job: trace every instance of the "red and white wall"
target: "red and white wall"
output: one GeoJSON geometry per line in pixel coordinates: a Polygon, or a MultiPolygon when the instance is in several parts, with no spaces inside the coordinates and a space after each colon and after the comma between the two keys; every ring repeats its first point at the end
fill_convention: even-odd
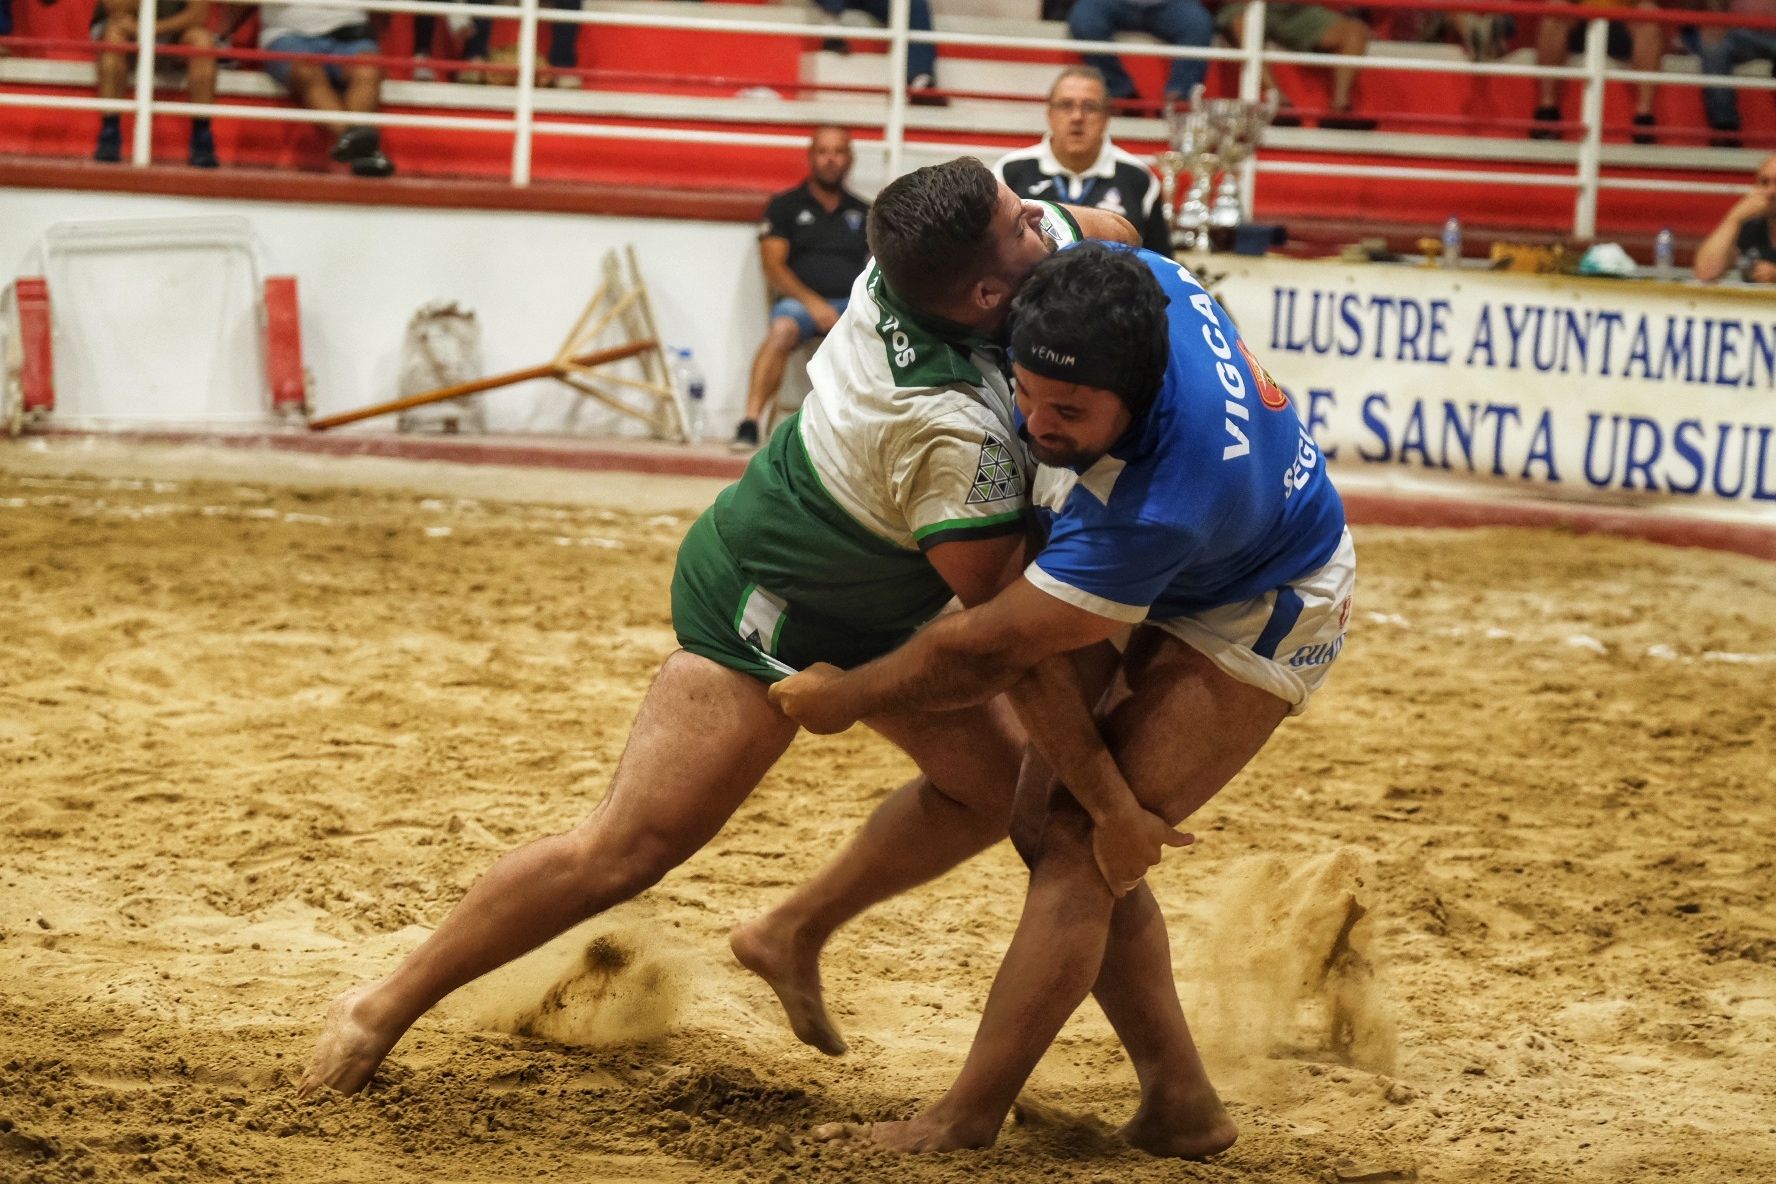
{"type": "MultiPolygon", "coordinates": [[[[155,195],[12,189],[0,194],[0,263],[5,279],[42,273],[42,241],[57,224],[237,216],[250,226],[265,274],[295,276],[299,287],[303,357],[313,377],[312,412],[322,416],[396,398],[399,356],[408,319],[421,305],[453,299],[475,310],[481,324],[484,368],[489,374],[535,366],[552,358],[600,281],[603,253],[632,243],[665,345],[692,347],[708,379],[710,432],[726,434],[742,409],[750,359],[762,335],[768,308],[752,223],[650,220],[551,213],[239,201],[155,195]]],[[[80,426],[246,423],[271,416],[257,331],[199,275],[171,272],[148,252],[133,265],[128,257],[107,262],[102,282],[122,289],[50,292],[56,325],[57,423],[80,426]],[[127,341],[95,340],[93,323],[136,326],[127,341]],[[102,319],[91,314],[100,301],[115,307],[102,319]]],[[[491,392],[484,401],[490,431],[615,431],[615,417],[551,380],[491,392]]],[[[392,429],[392,419],[366,421],[365,429],[392,429]]]]}

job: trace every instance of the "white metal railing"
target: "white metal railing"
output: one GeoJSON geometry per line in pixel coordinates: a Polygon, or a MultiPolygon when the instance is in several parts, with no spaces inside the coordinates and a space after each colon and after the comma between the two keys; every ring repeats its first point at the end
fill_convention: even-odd
{"type": "MultiPolygon", "coordinates": [[[[1718,194],[1741,192],[1740,184],[1603,176],[1602,116],[1606,82],[1776,90],[1776,80],[1612,69],[1607,53],[1607,17],[1632,14],[1588,7],[1582,64],[1550,67],[1372,54],[1361,57],[1267,50],[1263,42],[1264,0],[1254,0],[1245,12],[1241,47],[1191,47],[948,31],[915,32],[908,28],[909,0],[892,0],[887,28],[844,26],[846,39],[884,42],[890,83],[880,115],[881,147],[888,177],[899,175],[907,149],[935,152],[959,149],[958,144],[908,139],[907,51],[912,44],[972,46],[1238,62],[1240,97],[1257,98],[1266,64],[1555,79],[1582,82],[1581,139],[1571,152],[1571,171],[1531,173],[1504,169],[1461,169],[1383,165],[1357,154],[1331,163],[1256,157],[1245,162],[1248,183],[1255,174],[1318,175],[1574,189],[1573,233],[1586,239],[1595,235],[1597,196],[1602,189],[1657,190],[1718,194]]],[[[310,6],[519,21],[520,33],[509,115],[352,113],[352,121],[381,126],[448,129],[512,135],[510,178],[514,186],[529,185],[535,136],[544,135],[735,145],[801,147],[803,134],[742,132],[539,118],[535,93],[537,28],[540,22],[703,31],[746,36],[822,38],[834,35],[832,24],[758,17],[752,19],[647,11],[543,9],[537,0],[518,0],[517,6],[442,0],[305,0],[310,6]]],[[[0,106],[135,113],[130,162],[140,167],[149,163],[155,114],[311,123],[317,114],[304,108],[160,101],[153,96],[157,45],[148,37],[137,54],[133,95],[124,100],[0,92],[0,106]]],[[[781,104],[779,111],[761,110],[749,122],[805,125],[810,120],[804,104],[781,104]]],[[[139,28],[154,28],[157,0],[139,0],[139,28]]],[[[1347,133],[1333,143],[1358,147],[1360,133],[1347,133]]],[[[1426,135],[1423,155],[1436,156],[1435,136],[1426,135]]],[[[1248,208],[1255,185],[1243,186],[1248,208]]],[[[1555,144],[1555,165],[1567,152],[1555,144]]],[[[488,94],[504,96],[508,88],[489,88],[488,94]]],[[[1440,0],[1428,0],[1423,7],[1446,7],[1440,0]]]]}

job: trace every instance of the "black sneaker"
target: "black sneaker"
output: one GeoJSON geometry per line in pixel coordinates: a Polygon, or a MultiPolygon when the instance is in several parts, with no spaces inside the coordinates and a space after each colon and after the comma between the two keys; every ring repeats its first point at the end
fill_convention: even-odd
{"type": "Polygon", "coordinates": [[[121,130],[117,125],[102,124],[93,157],[95,161],[105,163],[120,163],[122,158],[121,145],[121,130]]]}
{"type": "MultiPolygon", "coordinates": [[[[1536,106],[1531,118],[1537,123],[1558,123],[1562,120],[1559,106],[1536,106]]],[[[1559,129],[1552,127],[1534,127],[1528,134],[1530,139],[1545,140],[1561,139],[1561,133],[1559,129]]]]}
{"type": "Polygon", "coordinates": [[[1377,121],[1370,117],[1354,114],[1348,110],[1340,111],[1335,110],[1326,113],[1318,119],[1319,128],[1333,130],[1353,130],[1362,131],[1373,130],[1377,125],[1377,121]]]}
{"type": "Polygon", "coordinates": [[[348,163],[380,152],[380,139],[378,130],[372,126],[359,125],[348,128],[339,138],[331,150],[331,157],[335,162],[348,163]]]}
{"type": "Polygon", "coordinates": [[[360,156],[350,161],[350,170],[354,176],[378,178],[391,176],[395,171],[395,167],[390,159],[379,150],[375,150],[367,154],[360,156]]]}
{"type": "Polygon", "coordinates": [[[215,149],[212,130],[207,128],[192,128],[189,142],[188,155],[189,166],[200,168],[218,168],[219,162],[215,149]]]}
{"type": "Polygon", "coordinates": [[[1635,114],[1632,119],[1634,130],[1631,136],[1632,142],[1638,144],[1657,144],[1657,136],[1652,130],[1656,125],[1656,119],[1653,113],[1647,112],[1635,114]]]}
{"type": "Polygon", "coordinates": [[[751,419],[745,419],[739,423],[734,437],[730,444],[730,450],[737,453],[756,450],[759,445],[759,428],[757,422],[751,419]]]}

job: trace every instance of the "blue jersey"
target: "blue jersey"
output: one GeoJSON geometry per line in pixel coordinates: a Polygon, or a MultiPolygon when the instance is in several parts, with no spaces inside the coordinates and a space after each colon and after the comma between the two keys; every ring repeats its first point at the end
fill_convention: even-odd
{"type": "Polygon", "coordinates": [[[1182,266],[1145,249],[1138,252],[1169,298],[1170,355],[1162,388],[1150,409],[1106,454],[1084,470],[1040,466],[1032,496],[1048,540],[1025,575],[1046,592],[1100,615],[1126,621],[1174,618],[1253,598],[1307,575],[1330,560],[1345,530],[1344,510],[1318,450],[1285,396],[1245,346],[1227,313],[1182,266]]]}

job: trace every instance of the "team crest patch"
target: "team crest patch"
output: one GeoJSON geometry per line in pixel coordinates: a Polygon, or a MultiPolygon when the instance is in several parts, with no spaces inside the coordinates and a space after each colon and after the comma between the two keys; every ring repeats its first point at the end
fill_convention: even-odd
{"type": "Polygon", "coordinates": [[[1111,187],[1097,204],[1100,209],[1119,215],[1126,215],[1126,209],[1118,189],[1111,187]]]}
{"type": "Polygon", "coordinates": [[[862,212],[854,209],[847,209],[844,214],[844,220],[849,230],[854,233],[862,229],[864,224],[864,216],[862,212]]]}
{"type": "Polygon", "coordinates": [[[1238,342],[1238,348],[1247,363],[1258,386],[1261,402],[1267,408],[1273,410],[1281,410],[1289,405],[1287,396],[1264,367],[1257,360],[1241,338],[1238,342]]]}
{"type": "Polygon", "coordinates": [[[1017,466],[1007,446],[990,435],[986,435],[972,487],[966,504],[976,504],[1019,497],[1022,492],[1022,484],[1017,466]]]}

